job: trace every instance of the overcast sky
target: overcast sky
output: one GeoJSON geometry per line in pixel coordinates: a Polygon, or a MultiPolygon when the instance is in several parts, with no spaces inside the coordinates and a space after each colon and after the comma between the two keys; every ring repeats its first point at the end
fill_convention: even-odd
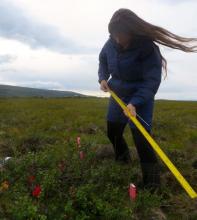
{"type": "MultiPolygon", "coordinates": [[[[141,17],[149,22],[163,27],[176,34],[186,37],[197,37],[197,0],[191,0],[106,0],[71,0],[0,0],[0,84],[4,84],[42,88],[74,91],[92,95],[105,96],[109,96],[109,94],[101,91],[98,82],[98,55],[101,48],[109,36],[107,26],[112,15],[118,8],[128,8],[132,10],[141,17]]],[[[155,98],[171,99],[197,100],[197,53],[188,53],[159,45],[162,53],[168,62],[168,76],[164,81],[164,77],[155,98]]]]}

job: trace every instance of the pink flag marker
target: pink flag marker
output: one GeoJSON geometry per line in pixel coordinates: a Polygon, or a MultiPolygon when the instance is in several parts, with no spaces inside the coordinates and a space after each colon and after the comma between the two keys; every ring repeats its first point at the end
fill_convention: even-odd
{"type": "Polygon", "coordinates": [[[79,148],[81,145],[81,140],[79,136],[77,138],[77,144],[79,148]]]}
{"type": "Polygon", "coordinates": [[[133,183],[130,183],[129,188],[129,196],[131,200],[135,200],[137,196],[137,192],[136,187],[133,183]]]}
{"type": "Polygon", "coordinates": [[[80,156],[80,159],[84,159],[85,156],[83,151],[81,151],[79,152],[80,156]]]}

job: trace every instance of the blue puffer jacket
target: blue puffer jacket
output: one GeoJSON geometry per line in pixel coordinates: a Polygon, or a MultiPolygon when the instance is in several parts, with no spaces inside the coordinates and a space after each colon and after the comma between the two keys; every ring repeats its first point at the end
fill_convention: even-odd
{"type": "MultiPolygon", "coordinates": [[[[160,51],[158,46],[150,39],[146,37],[139,37],[133,40],[127,49],[123,50],[110,35],[107,41],[106,41],[99,54],[98,82],[100,83],[103,79],[107,81],[110,88],[127,104],[131,103],[136,107],[136,111],[149,125],[148,127],[144,122],[139,119],[145,128],[151,129],[152,124],[152,120],[154,101],[154,97],[158,90],[161,81],[162,65],[162,61],[160,51]]],[[[125,116],[122,110],[110,95],[109,106],[107,114],[107,119],[111,121],[119,121],[124,122],[128,121],[128,117],[125,116]]],[[[130,126],[134,128],[136,126],[131,122],[129,121],[130,126]]]]}

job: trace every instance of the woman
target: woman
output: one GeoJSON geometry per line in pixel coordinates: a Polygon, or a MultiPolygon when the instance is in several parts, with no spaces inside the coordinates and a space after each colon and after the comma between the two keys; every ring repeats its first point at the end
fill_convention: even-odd
{"type": "MultiPolygon", "coordinates": [[[[196,52],[196,46],[187,46],[182,43],[189,42],[193,40],[197,40],[197,38],[186,38],[176,35],[161,27],[146,22],[129,9],[123,8],[119,8],[113,15],[108,25],[109,37],[102,48],[99,55],[99,67],[98,72],[100,87],[106,93],[110,87],[127,105],[127,107],[133,116],[140,116],[138,119],[148,132],[151,134],[154,103],[154,97],[157,92],[161,82],[162,67],[167,74],[167,63],[165,59],[161,54],[159,47],[155,42],[162,44],[169,47],[187,52],[196,52]]],[[[134,140],[134,141],[140,161],[143,177],[143,187],[150,187],[154,189],[160,186],[160,172],[158,160],[154,151],[148,142],[137,128],[128,118],[126,111],[122,111],[121,107],[117,103],[110,95],[108,109],[106,117],[107,121],[107,134],[109,139],[113,145],[115,154],[115,161],[131,162],[128,146],[123,136],[124,129],[128,121],[134,140]]]]}

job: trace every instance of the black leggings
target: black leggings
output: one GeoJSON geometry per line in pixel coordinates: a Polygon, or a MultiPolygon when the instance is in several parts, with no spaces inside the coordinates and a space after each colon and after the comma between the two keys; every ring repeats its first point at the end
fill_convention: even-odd
{"type": "Polygon", "coordinates": [[[115,160],[124,160],[126,156],[130,155],[129,154],[129,150],[126,142],[123,136],[123,132],[126,125],[127,124],[122,123],[107,121],[107,135],[113,146],[115,154],[115,160]]]}
{"type": "MultiPolygon", "coordinates": [[[[145,184],[149,182],[155,182],[159,183],[159,181],[158,166],[159,166],[157,157],[155,152],[150,144],[143,135],[138,129],[134,129],[130,127],[136,149],[139,157],[143,175],[144,181],[145,184]],[[152,177],[150,177],[150,176],[152,172],[152,177]],[[147,175],[148,173],[149,177],[147,175]]],[[[115,122],[107,121],[107,135],[113,146],[115,154],[115,159],[118,160],[126,160],[131,159],[130,157],[129,150],[128,146],[123,136],[124,129],[127,123],[115,122]]],[[[150,134],[151,134],[151,130],[147,130],[150,134]]]]}

